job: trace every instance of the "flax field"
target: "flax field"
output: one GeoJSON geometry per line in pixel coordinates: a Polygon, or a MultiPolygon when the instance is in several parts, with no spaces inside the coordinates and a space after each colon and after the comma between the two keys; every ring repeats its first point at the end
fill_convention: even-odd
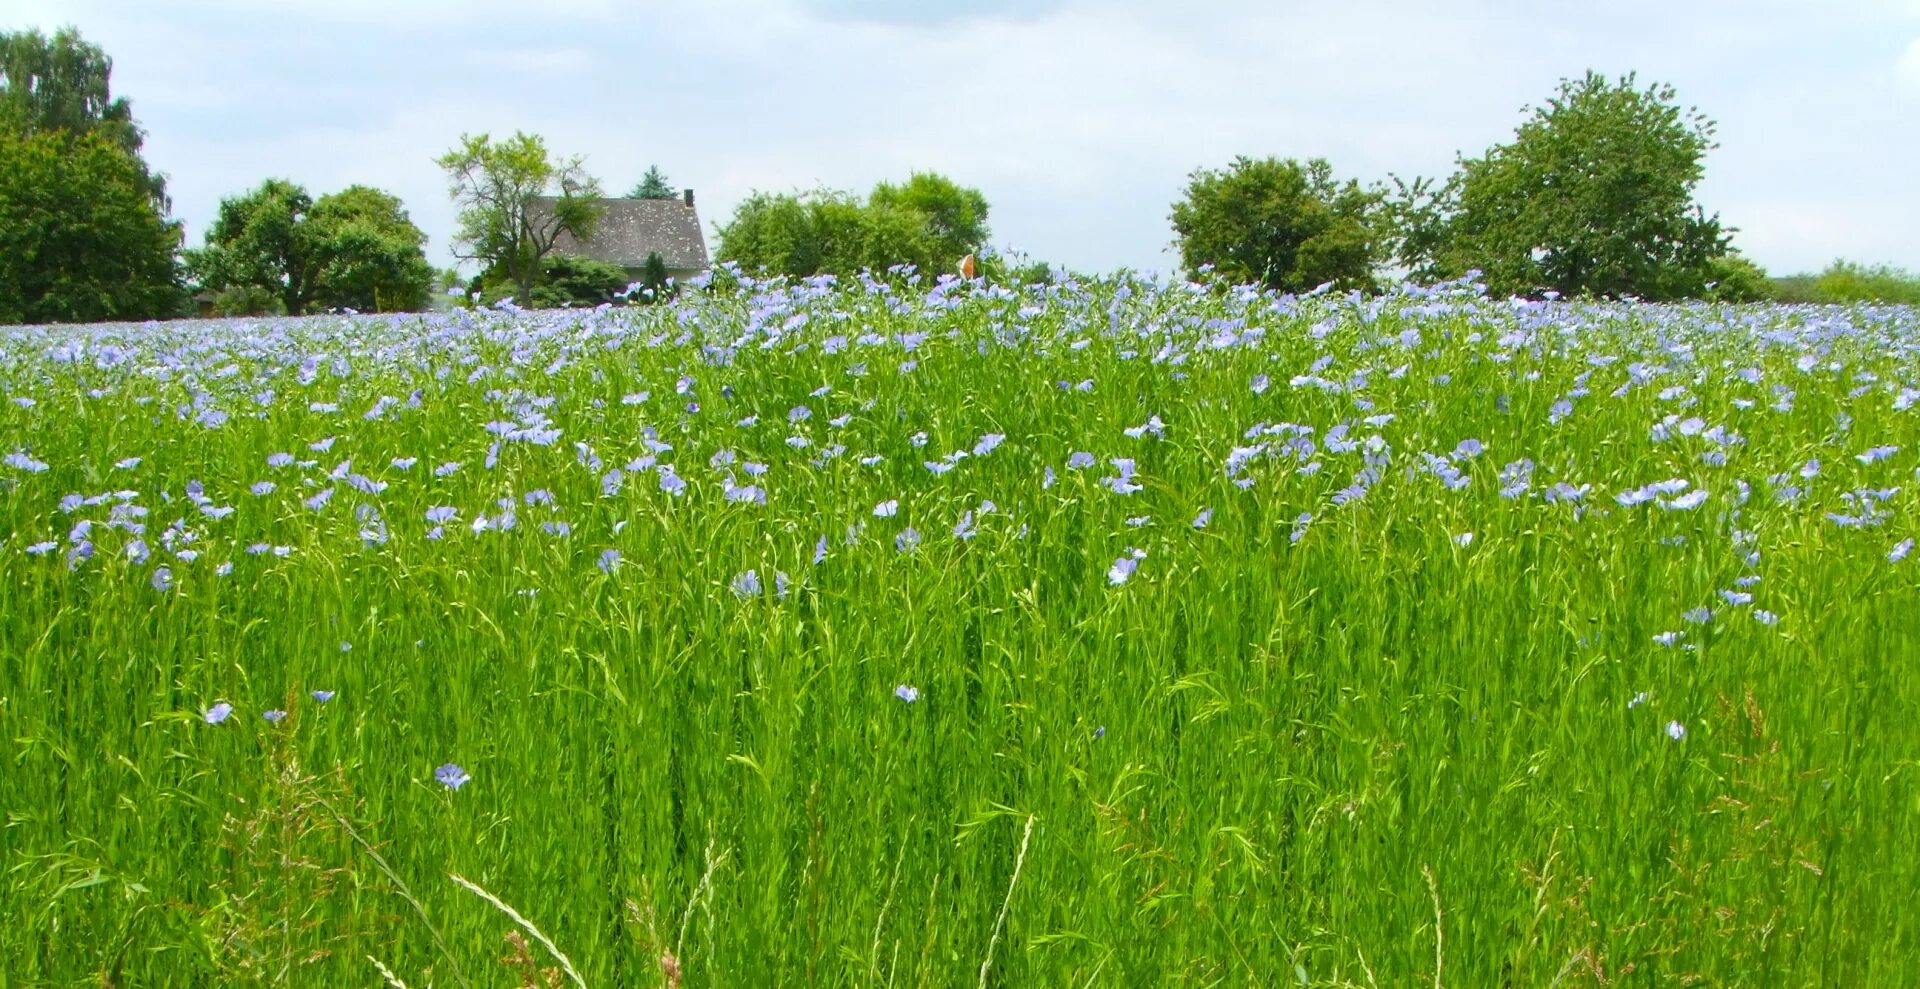
{"type": "Polygon", "coordinates": [[[901,277],[693,286],[670,304],[589,311],[483,312],[0,329],[0,986],[814,987],[1023,986],[1902,986],[1920,983],[1920,461],[1920,313],[1905,307],[1719,306],[1489,299],[1473,284],[1297,296],[1124,277],[1022,288],[901,277]]]}

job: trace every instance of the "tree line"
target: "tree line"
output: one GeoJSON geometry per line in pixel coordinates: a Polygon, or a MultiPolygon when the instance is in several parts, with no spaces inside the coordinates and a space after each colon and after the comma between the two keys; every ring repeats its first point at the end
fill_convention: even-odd
{"type": "MultiPolygon", "coordinates": [[[[554,251],[561,234],[590,240],[605,209],[602,188],[579,157],[558,155],[537,135],[468,135],[438,160],[459,213],[452,252],[478,269],[469,280],[431,267],[424,236],[394,195],[361,184],[318,196],[283,178],[224,199],[200,247],[186,247],[161,175],[143,160],[144,135],[127,100],[111,93],[111,58],[68,28],[0,34],[0,323],[129,320],[191,315],[203,305],[220,314],[407,311],[427,307],[437,287],[472,305],[511,300],[528,307],[657,301],[677,290],[656,253],[639,273],[554,251]]],[[[1373,292],[1391,281],[1478,277],[1496,295],[1795,302],[1920,301],[1920,279],[1899,269],[1836,262],[1822,274],[1771,278],[1733,246],[1734,230],[1704,211],[1693,196],[1714,143],[1714,121],[1678,103],[1673,87],[1590,74],[1563,82],[1542,106],[1527,108],[1511,140],[1474,157],[1457,156],[1450,176],[1342,181],[1325,159],[1243,158],[1192,173],[1169,215],[1182,268],[1189,279],[1301,292],[1325,285],[1373,292]]],[[[1004,258],[991,251],[986,196],[937,173],[925,170],[857,194],[833,189],[751,193],[717,229],[716,263],[750,272],[798,277],[957,271],[997,280],[1045,281],[1057,274],[1045,263],[1004,258]]],[[[626,195],[639,199],[676,198],[668,178],[654,165],[626,195]]]]}

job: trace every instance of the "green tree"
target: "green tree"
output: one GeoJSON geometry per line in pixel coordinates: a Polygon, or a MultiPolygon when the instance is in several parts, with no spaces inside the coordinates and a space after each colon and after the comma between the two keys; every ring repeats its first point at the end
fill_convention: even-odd
{"type": "Polygon", "coordinates": [[[987,222],[989,206],[983,194],[976,189],[962,186],[934,172],[914,172],[906,182],[898,185],[884,182],[877,184],[868,197],[868,205],[877,208],[900,208],[920,214],[935,242],[935,251],[946,265],[956,262],[965,255],[978,252],[986,243],[989,233],[987,222]]]}
{"type": "Polygon", "coordinates": [[[1268,158],[1256,160],[1241,156],[1225,170],[1196,170],[1191,176],[1184,198],[1172,205],[1171,221],[1177,234],[1182,261],[1190,277],[1198,278],[1207,267],[1226,280],[1297,292],[1331,282],[1340,288],[1372,288],[1380,243],[1380,194],[1363,189],[1356,181],[1338,182],[1324,158],[1306,162],[1268,158]]]}
{"type": "Polygon", "coordinates": [[[561,159],[551,154],[540,136],[517,133],[510,139],[496,143],[487,135],[463,135],[460,146],[435,160],[449,175],[451,197],[462,208],[454,244],[461,256],[498,269],[515,284],[521,298],[528,298],[541,273],[541,260],[548,255],[560,234],[569,233],[583,240],[591,237],[602,211],[599,183],[585,172],[581,158],[561,159]]]}
{"type": "Polygon", "coordinates": [[[617,302],[631,282],[624,268],[609,263],[572,255],[554,254],[540,260],[541,272],[530,291],[521,293],[516,282],[497,266],[486,269],[470,283],[469,290],[480,292],[479,304],[490,305],[511,298],[520,307],[532,309],[591,306],[607,302],[617,302]]]}
{"type": "Polygon", "coordinates": [[[134,120],[128,100],[112,96],[110,82],[112,60],[97,46],[84,41],[76,30],[68,26],[49,37],[38,30],[0,33],[0,126],[29,133],[60,131],[72,134],[98,133],[138,162],[142,185],[162,215],[169,210],[163,177],[152,172],[140,157],[145,134],[134,120]]]}
{"type": "Polygon", "coordinates": [[[963,255],[982,249],[986,235],[987,202],[977,190],[959,186],[933,173],[917,173],[904,185],[879,184],[865,202],[850,193],[824,189],[798,194],[754,193],[739,205],[730,221],[722,227],[716,261],[737,263],[747,270],[798,277],[827,273],[847,277],[864,270],[881,272],[907,265],[923,272],[949,271],[963,255]]]}
{"type": "Polygon", "coordinates": [[[1545,106],[1531,109],[1512,141],[1473,159],[1461,159],[1457,174],[1420,206],[1400,213],[1425,213],[1428,220],[1418,244],[1403,245],[1402,260],[1421,273],[1453,278],[1475,268],[1483,272],[1488,289],[1499,294],[1528,294],[1551,290],[1567,295],[1669,299],[1700,295],[1714,275],[1713,261],[1729,250],[1727,233],[1693,201],[1694,188],[1703,175],[1703,155],[1714,146],[1712,120],[1677,104],[1672,87],[1658,84],[1640,88],[1631,74],[1614,81],[1592,72],[1577,80],[1564,80],[1545,106]]]}
{"type": "Polygon", "coordinates": [[[1817,301],[1828,303],[1870,302],[1920,305],[1920,276],[1889,265],[1867,265],[1837,259],[1812,282],[1812,294],[1817,301]]]}
{"type": "Polygon", "coordinates": [[[314,204],[308,220],[313,229],[319,267],[315,296],[318,304],[331,308],[350,308],[360,311],[410,311],[424,308],[436,274],[424,255],[425,234],[412,223],[399,198],[375,188],[357,185],[321,198],[314,204]]]}
{"type": "Polygon", "coordinates": [[[105,133],[52,131],[31,133],[0,126],[0,323],[140,320],[176,315],[186,307],[174,255],[180,243],[179,225],[162,217],[152,198],[147,176],[137,159],[105,133]]]}
{"type": "Polygon", "coordinates": [[[321,264],[315,231],[306,221],[314,203],[305,189],[287,180],[269,179],[245,195],[224,198],[205,238],[206,247],[185,252],[187,269],[203,288],[219,293],[236,286],[253,286],[270,290],[280,298],[282,311],[296,316],[304,313],[315,297],[321,264]]]}
{"type": "Polygon", "coordinates": [[[1709,278],[1701,295],[1706,301],[1737,303],[1766,301],[1773,296],[1771,281],[1761,267],[1737,251],[1731,250],[1709,261],[1709,278]]]}
{"type": "Polygon", "coordinates": [[[670,297],[669,270],[662,256],[657,252],[650,252],[643,267],[641,280],[642,286],[646,291],[645,301],[656,302],[670,297]]]}
{"type": "Polygon", "coordinates": [[[671,185],[666,177],[655,164],[649,167],[642,179],[626,196],[631,199],[676,199],[679,194],[671,185]]]}
{"type": "Polygon", "coordinates": [[[316,308],[351,308],[365,312],[421,309],[433,276],[422,249],[426,236],[412,223],[396,197],[376,189],[357,185],[314,201],[303,187],[283,179],[269,179],[252,192],[223,200],[202,249],[186,251],[188,267],[203,287],[218,293],[242,285],[273,291],[285,313],[298,316],[316,308]]]}

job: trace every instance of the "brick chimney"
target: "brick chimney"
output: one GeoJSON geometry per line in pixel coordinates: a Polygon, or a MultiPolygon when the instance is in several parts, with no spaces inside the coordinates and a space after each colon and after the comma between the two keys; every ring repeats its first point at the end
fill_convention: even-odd
{"type": "Polygon", "coordinates": [[[690,208],[694,206],[694,191],[691,187],[684,190],[684,205],[690,208]]]}

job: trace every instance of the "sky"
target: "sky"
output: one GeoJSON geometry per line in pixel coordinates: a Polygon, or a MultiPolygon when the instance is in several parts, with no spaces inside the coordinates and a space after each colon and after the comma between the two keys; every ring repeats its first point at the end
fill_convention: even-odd
{"type": "Polygon", "coordinates": [[[629,189],[651,163],[695,193],[708,238],[749,192],[833,188],[864,193],[876,182],[934,169],[987,195],[994,244],[1079,270],[1176,268],[1168,211],[1194,169],[1226,167],[1235,156],[1326,157],[1341,178],[1432,177],[1510,137],[1525,111],[1588,70],[1668,83],[1719,125],[1698,200],[1733,228],[1739,249],[1775,274],[1816,270],[1837,258],[1920,267],[1920,0],[1665,0],[1661,2],[1213,0],[1205,5],[1145,0],[681,0],[4,0],[0,30],[73,25],[114,59],[114,94],[129,98],[194,246],[221,201],[273,176],[297,180],[318,196],[359,182],[398,194],[429,238],[429,259],[448,265],[456,212],[435,159],[467,133],[540,133],[557,153],[580,156],[613,195],[629,189]]]}

